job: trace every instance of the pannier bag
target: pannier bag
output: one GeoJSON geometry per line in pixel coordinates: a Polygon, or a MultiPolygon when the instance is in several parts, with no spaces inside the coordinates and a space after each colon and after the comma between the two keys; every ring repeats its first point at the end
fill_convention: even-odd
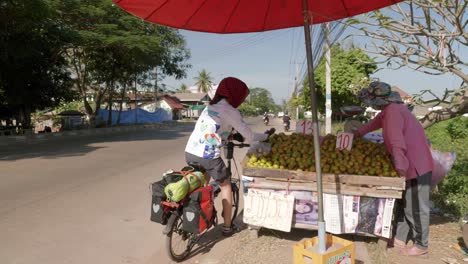
{"type": "Polygon", "coordinates": [[[213,188],[210,184],[208,186],[200,188],[191,193],[188,200],[184,201],[183,214],[183,223],[182,230],[195,234],[199,234],[210,227],[214,221],[214,217],[216,216],[216,212],[214,208],[213,195],[213,188]]]}
{"type": "Polygon", "coordinates": [[[198,171],[194,171],[192,172],[181,172],[184,174],[182,179],[174,183],[171,183],[166,186],[164,190],[168,200],[175,202],[179,202],[191,192],[200,187],[205,185],[205,178],[203,173],[198,171]]]}
{"type": "Polygon", "coordinates": [[[182,179],[185,172],[188,171],[193,171],[193,167],[184,167],[180,173],[180,171],[176,172],[170,171],[164,173],[162,180],[155,182],[151,184],[152,200],[150,220],[164,225],[167,224],[167,221],[170,215],[170,209],[163,205],[161,202],[167,199],[166,195],[164,191],[165,188],[168,184],[176,182],[182,179]]]}

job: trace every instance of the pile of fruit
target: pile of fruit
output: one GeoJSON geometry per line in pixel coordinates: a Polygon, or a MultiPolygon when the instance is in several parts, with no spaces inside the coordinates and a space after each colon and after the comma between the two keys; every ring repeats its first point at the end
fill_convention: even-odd
{"type": "MultiPolygon", "coordinates": [[[[378,176],[397,177],[398,175],[394,168],[389,154],[383,144],[378,144],[359,138],[354,139],[351,151],[336,149],[336,136],[329,134],[322,139],[321,148],[321,159],[322,173],[367,175],[378,176]]],[[[252,153],[248,155],[248,159],[247,166],[252,167],[292,170],[316,172],[315,162],[313,136],[296,133],[288,135],[281,133],[270,136],[271,150],[266,152],[259,148],[256,153],[252,153]]]]}

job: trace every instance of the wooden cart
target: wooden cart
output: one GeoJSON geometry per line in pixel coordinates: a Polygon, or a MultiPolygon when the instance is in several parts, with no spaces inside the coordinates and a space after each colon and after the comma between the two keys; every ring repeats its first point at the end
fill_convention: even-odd
{"type": "MultiPolygon", "coordinates": [[[[322,187],[324,193],[333,194],[340,194],[381,198],[390,198],[401,199],[405,188],[405,179],[400,177],[386,177],[358,175],[338,174],[322,173],[322,187]]],[[[255,181],[243,184],[245,188],[266,189],[297,191],[317,191],[317,177],[316,172],[283,170],[275,169],[251,167],[247,166],[248,157],[246,156],[241,164],[243,169],[242,175],[252,177],[255,181]]],[[[309,229],[313,230],[317,227],[292,222],[292,228],[309,229]]],[[[259,227],[248,226],[253,232],[256,237],[259,227]]]]}

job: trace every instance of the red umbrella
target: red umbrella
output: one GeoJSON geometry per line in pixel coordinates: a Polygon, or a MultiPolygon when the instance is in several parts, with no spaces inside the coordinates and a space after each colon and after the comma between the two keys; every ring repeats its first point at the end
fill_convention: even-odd
{"type": "Polygon", "coordinates": [[[323,254],[326,250],[325,239],[325,224],[323,215],[322,176],[320,161],[319,137],[316,96],[312,59],[310,32],[309,25],[335,20],[360,14],[401,2],[400,0],[282,0],[112,0],[118,5],[125,10],[134,15],[150,22],[180,29],[217,33],[239,33],[256,32],[302,26],[304,27],[308,68],[308,73],[311,96],[312,113],[314,133],[314,141],[319,211],[319,233],[319,252],[323,254]]]}
{"type": "MultiPolygon", "coordinates": [[[[257,32],[301,26],[304,26],[303,5],[303,0],[174,0],[114,0],[115,3],[128,12],[150,22],[176,28],[197,31],[217,33],[234,33],[257,32]]],[[[307,2],[309,12],[313,19],[311,25],[339,19],[356,15],[397,3],[400,0],[316,0],[307,2]]]]}

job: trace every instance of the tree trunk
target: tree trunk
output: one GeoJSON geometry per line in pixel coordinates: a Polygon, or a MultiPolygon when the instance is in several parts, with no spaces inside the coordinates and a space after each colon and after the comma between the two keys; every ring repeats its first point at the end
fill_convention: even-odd
{"type": "Polygon", "coordinates": [[[110,126],[112,125],[112,108],[113,100],[112,102],[113,90],[113,84],[111,83],[110,87],[109,85],[108,96],[108,108],[109,106],[108,116],[107,125],[110,126]]]}
{"type": "Polygon", "coordinates": [[[94,113],[96,117],[98,115],[101,108],[102,100],[104,93],[105,95],[106,89],[99,88],[97,92],[96,93],[95,104],[95,109],[94,113]]]}
{"type": "Polygon", "coordinates": [[[84,106],[86,114],[89,116],[93,115],[93,110],[91,106],[87,100],[86,96],[84,96],[83,99],[84,106]]]}
{"type": "Polygon", "coordinates": [[[31,128],[31,111],[29,107],[27,106],[23,106],[18,110],[20,110],[19,115],[19,120],[23,129],[27,129],[31,128]]]}
{"type": "Polygon", "coordinates": [[[123,108],[123,102],[125,97],[126,91],[126,85],[125,83],[121,92],[121,96],[120,100],[121,98],[119,105],[119,110],[116,125],[120,124],[122,108],[123,108]]]}

